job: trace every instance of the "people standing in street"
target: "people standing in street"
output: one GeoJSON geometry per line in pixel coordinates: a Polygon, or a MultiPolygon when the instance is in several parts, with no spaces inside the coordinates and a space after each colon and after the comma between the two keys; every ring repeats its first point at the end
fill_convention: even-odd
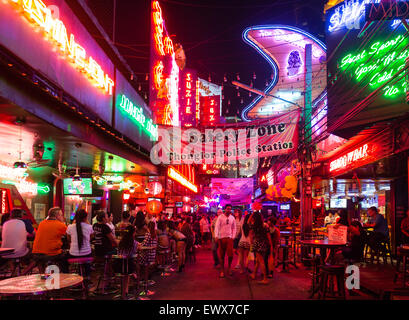
{"type": "Polygon", "coordinates": [[[268,284],[269,282],[267,278],[267,267],[265,264],[265,257],[267,253],[271,247],[271,241],[269,232],[265,226],[260,212],[254,212],[250,218],[249,222],[252,233],[252,243],[251,250],[255,255],[255,265],[253,273],[250,277],[251,279],[255,280],[257,275],[258,268],[260,267],[262,273],[263,279],[258,283],[263,284],[268,284]]]}
{"type": "Polygon", "coordinates": [[[250,215],[246,215],[243,222],[241,226],[241,235],[238,246],[238,257],[239,263],[241,270],[241,274],[245,273],[248,269],[248,257],[250,249],[250,226],[248,225],[248,221],[250,217],[250,215]]]}
{"type": "Polygon", "coordinates": [[[202,237],[202,241],[203,245],[207,245],[207,244],[210,239],[210,224],[208,218],[204,215],[203,215],[201,220],[200,221],[200,229],[202,237]]]}
{"type": "Polygon", "coordinates": [[[218,253],[218,244],[215,237],[215,228],[218,217],[223,213],[222,209],[218,209],[216,216],[213,219],[211,223],[212,242],[212,250],[214,262],[214,267],[217,267],[220,263],[218,253]]]}
{"type": "MultiPolygon", "coordinates": [[[[236,224],[236,232],[233,244],[234,253],[238,255],[238,246],[241,236],[241,229],[243,222],[244,218],[240,209],[235,209],[234,213],[236,224]]],[[[235,269],[240,269],[240,264],[239,259],[238,259],[235,269]]]]}
{"type": "Polygon", "coordinates": [[[219,247],[219,255],[221,266],[220,278],[225,278],[225,266],[224,259],[225,261],[225,256],[227,253],[228,261],[227,274],[231,276],[232,275],[231,266],[233,258],[233,242],[236,232],[236,223],[235,218],[231,215],[232,209],[232,204],[227,204],[224,209],[224,213],[218,217],[215,227],[215,237],[219,247]]]}

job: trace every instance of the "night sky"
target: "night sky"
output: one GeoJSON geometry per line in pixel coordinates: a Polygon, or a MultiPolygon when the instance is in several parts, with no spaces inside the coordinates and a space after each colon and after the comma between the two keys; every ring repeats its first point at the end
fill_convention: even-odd
{"type": "MultiPolygon", "coordinates": [[[[238,73],[241,82],[248,84],[253,81],[255,88],[263,89],[271,76],[271,69],[265,60],[253,49],[243,42],[241,35],[246,27],[265,24],[285,24],[299,27],[324,40],[323,8],[325,0],[222,0],[160,0],[167,30],[171,34],[174,43],[181,43],[185,50],[187,61],[187,67],[198,70],[199,76],[206,80],[210,77],[212,82],[224,85],[223,116],[239,116],[241,111],[255,96],[249,97],[248,92],[241,90],[239,98],[236,88],[229,83],[237,78],[238,73]],[[228,83],[224,82],[224,75],[227,75],[228,83]],[[252,80],[255,72],[257,80],[252,80]]],[[[116,45],[138,77],[137,81],[141,88],[140,94],[143,98],[149,86],[145,76],[149,71],[150,15],[150,0],[116,0],[116,45]]],[[[112,36],[113,32],[114,0],[87,0],[88,4],[108,34],[112,36]]]]}

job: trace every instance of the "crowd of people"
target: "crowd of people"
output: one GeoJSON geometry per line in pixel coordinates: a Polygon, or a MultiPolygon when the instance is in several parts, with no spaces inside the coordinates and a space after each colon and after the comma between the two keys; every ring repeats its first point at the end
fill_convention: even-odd
{"type": "Polygon", "coordinates": [[[243,215],[240,209],[236,209],[233,216],[231,204],[227,204],[224,208],[217,211],[217,215],[213,218],[211,223],[212,241],[212,248],[215,267],[220,267],[220,278],[233,275],[232,264],[235,251],[238,256],[238,262],[234,269],[240,269],[240,273],[251,273],[249,278],[256,280],[259,268],[263,278],[258,282],[261,284],[269,284],[268,278],[272,277],[276,263],[278,248],[280,241],[280,232],[277,226],[277,218],[271,217],[268,221],[264,221],[262,214],[258,210],[250,214],[246,211],[243,215]],[[253,270],[249,270],[249,263],[252,259],[254,262],[253,270]],[[225,259],[227,255],[227,266],[225,259]]]}
{"type": "Polygon", "coordinates": [[[343,226],[347,227],[347,241],[348,245],[341,250],[342,258],[353,260],[361,260],[363,256],[363,252],[366,244],[374,251],[378,251],[381,249],[382,243],[389,241],[389,231],[388,224],[383,215],[381,215],[376,207],[372,207],[368,209],[369,221],[366,223],[362,223],[358,220],[353,220],[348,217],[348,211],[342,208],[335,213],[330,212],[324,219],[324,227],[332,226],[336,228],[343,226]],[[371,232],[367,230],[372,229],[371,232]]]}
{"type": "MultiPolygon", "coordinates": [[[[119,222],[114,226],[113,221],[113,215],[102,210],[96,211],[92,220],[85,210],[79,208],[70,224],[67,225],[62,211],[58,206],[49,210],[46,219],[40,222],[36,231],[28,220],[24,218],[24,211],[20,209],[13,209],[10,214],[3,215],[1,223],[2,248],[13,248],[14,252],[1,258],[1,265],[8,264],[14,271],[17,257],[21,261],[24,267],[19,275],[26,275],[37,267],[39,273],[44,273],[48,262],[58,265],[63,273],[69,273],[69,260],[73,258],[89,258],[102,259],[108,256],[118,256],[126,258],[136,257],[128,260],[127,273],[134,273],[137,267],[146,280],[153,266],[166,263],[163,255],[157,255],[158,251],[164,250],[169,252],[170,260],[177,261],[177,272],[183,272],[187,254],[192,254],[197,245],[209,243],[210,239],[210,221],[205,217],[196,219],[192,222],[191,216],[176,216],[170,219],[164,214],[154,216],[148,213],[140,211],[124,211],[119,222]],[[29,237],[33,240],[31,249],[28,243],[29,237]]],[[[111,265],[112,271],[118,273],[123,272],[123,267],[120,260],[116,258],[111,265]]],[[[85,265],[85,277],[90,286],[92,268],[90,263],[85,265]]]]}

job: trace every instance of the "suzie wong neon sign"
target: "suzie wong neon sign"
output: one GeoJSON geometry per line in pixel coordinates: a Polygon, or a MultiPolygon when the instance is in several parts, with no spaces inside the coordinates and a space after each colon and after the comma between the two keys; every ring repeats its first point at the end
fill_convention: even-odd
{"type": "Polygon", "coordinates": [[[85,49],[80,44],[76,42],[74,34],[69,34],[64,23],[57,18],[53,17],[50,9],[40,0],[5,0],[10,3],[28,19],[33,24],[41,28],[45,33],[49,41],[57,44],[59,48],[60,53],[68,58],[69,61],[74,64],[77,69],[81,72],[87,75],[88,79],[97,87],[103,89],[105,93],[112,95],[112,90],[114,86],[114,81],[106,74],[98,63],[94,60],[92,56],[88,55],[85,49]]]}
{"type": "Polygon", "coordinates": [[[182,185],[196,193],[198,192],[198,189],[196,185],[195,185],[191,182],[179,172],[172,167],[168,167],[168,176],[174,180],[178,182],[182,185]]]}
{"type": "Polygon", "coordinates": [[[121,95],[121,97],[120,102],[121,100],[120,106],[128,115],[137,121],[139,125],[147,131],[154,141],[156,141],[158,136],[158,129],[157,125],[153,124],[153,121],[144,115],[142,107],[139,107],[132,103],[132,101],[124,95],[121,95]]]}
{"type": "MultiPolygon", "coordinates": [[[[348,71],[357,82],[369,82],[369,86],[374,90],[390,79],[398,72],[405,67],[405,60],[409,55],[409,49],[402,50],[408,44],[408,40],[403,35],[399,35],[388,41],[378,41],[371,44],[370,47],[354,54],[348,54],[341,59],[338,68],[344,71],[348,71]]],[[[406,84],[404,78],[395,84],[386,86],[383,90],[386,97],[393,97],[400,93],[406,92],[406,84]]]]}
{"type": "Polygon", "coordinates": [[[364,159],[368,157],[368,148],[369,148],[368,144],[366,144],[334,160],[330,163],[330,167],[329,171],[331,172],[335,170],[343,169],[352,164],[360,160],[364,159]]]}

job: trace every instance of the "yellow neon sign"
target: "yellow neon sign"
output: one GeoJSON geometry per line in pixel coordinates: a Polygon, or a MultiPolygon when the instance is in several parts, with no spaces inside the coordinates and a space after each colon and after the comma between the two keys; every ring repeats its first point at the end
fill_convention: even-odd
{"type": "Polygon", "coordinates": [[[33,24],[43,29],[49,41],[56,43],[59,48],[60,53],[67,56],[68,60],[74,64],[82,73],[86,74],[90,81],[97,87],[102,89],[111,96],[112,94],[112,90],[114,86],[114,81],[106,74],[98,63],[94,60],[92,56],[87,56],[87,53],[85,49],[75,41],[75,37],[73,34],[69,34],[63,22],[57,18],[53,17],[50,9],[40,0],[7,0],[33,24]]]}

